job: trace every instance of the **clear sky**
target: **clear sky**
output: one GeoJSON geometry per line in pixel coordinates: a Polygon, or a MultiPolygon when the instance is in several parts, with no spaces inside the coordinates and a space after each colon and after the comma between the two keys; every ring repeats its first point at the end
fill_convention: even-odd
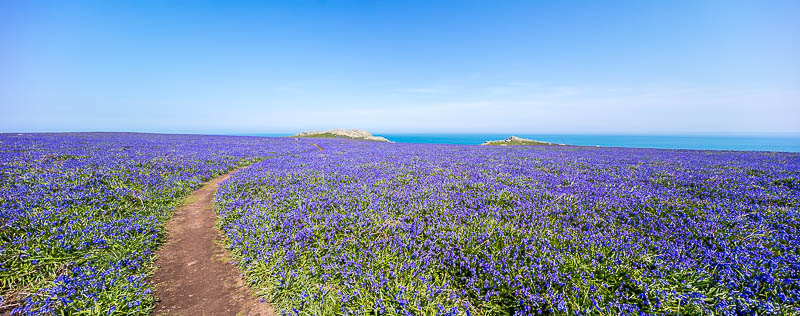
{"type": "Polygon", "coordinates": [[[800,133],[800,1],[525,1],[515,2],[493,1],[387,1],[353,2],[326,1],[274,3],[267,1],[91,1],[24,1],[0,0],[0,131],[125,131],[222,133],[293,132],[312,129],[359,128],[380,132],[656,133],[800,133]]]}

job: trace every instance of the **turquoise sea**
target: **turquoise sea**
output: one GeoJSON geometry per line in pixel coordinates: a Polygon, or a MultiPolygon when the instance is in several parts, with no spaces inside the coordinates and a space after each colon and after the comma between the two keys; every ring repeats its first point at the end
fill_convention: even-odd
{"type": "MultiPolygon", "coordinates": [[[[572,145],[589,146],[657,148],[670,149],[734,150],[747,151],[767,151],[800,152],[800,135],[761,135],[745,136],[723,135],[617,135],[595,134],[513,134],[516,136],[549,142],[572,145]]],[[[376,135],[383,136],[392,141],[400,143],[421,143],[444,144],[478,145],[484,141],[504,139],[512,134],[449,134],[425,133],[414,134],[384,133],[376,133],[376,135]]],[[[247,134],[251,136],[288,136],[289,134],[247,134]]]]}

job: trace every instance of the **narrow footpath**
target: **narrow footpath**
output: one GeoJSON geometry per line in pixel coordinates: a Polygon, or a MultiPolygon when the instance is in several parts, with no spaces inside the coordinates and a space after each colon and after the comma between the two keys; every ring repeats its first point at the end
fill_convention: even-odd
{"type": "Polygon", "coordinates": [[[237,267],[233,265],[227,252],[223,247],[223,239],[220,231],[215,228],[216,214],[213,210],[213,201],[218,185],[236,171],[234,171],[209,181],[187,199],[187,204],[177,209],[173,217],[167,225],[166,244],[159,250],[156,262],[157,270],[150,280],[154,286],[154,293],[158,301],[152,315],[252,315],[271,316],[275,315],[271,306],[255,297],[245,283],[237,267]]]}

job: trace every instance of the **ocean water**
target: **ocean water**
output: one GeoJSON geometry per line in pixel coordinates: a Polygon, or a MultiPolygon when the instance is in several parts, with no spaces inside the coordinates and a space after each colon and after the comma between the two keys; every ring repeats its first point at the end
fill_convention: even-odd
{"type": "MultiPolygon", "coordinates": [[[[584,146],[624,147],[679,149],[718,150],[796,152],[800,152],[800,135],[768,135],[746,136],[720,135],[616,135],[594,134],[512,134],[516,136],[555,143],[584,146]]],[[[487,140],[498,140],[507,138],[511,134],[438,134],[434,133],[418,134],[375,133],[379,136],[383,136],[392,141],[399,143],[461,144],[462,145],[478,145],[487,140]]],[[[247,136],[265,136],[269,137],[286,136],[290,134],[250,134],[247,136]]]]}

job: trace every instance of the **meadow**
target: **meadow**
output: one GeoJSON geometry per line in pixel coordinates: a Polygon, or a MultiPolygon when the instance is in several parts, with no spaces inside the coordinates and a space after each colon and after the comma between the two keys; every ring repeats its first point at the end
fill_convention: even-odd
{"type": "Polygon", "coordinates": [[[139,134],[2,134],[0,142],[0,309],[20,314],[149,314],[155,301],[147,277],[153,270],[153,255],[164,238],[164,225],[183,198],[205,181],[233,169],[250,165],[221,184],[216,199],[216,213],[233,257],[252,287],[282,313],[309,315],[350,314],[455,315],[554,314],[800,314],[800,155],[785,153],[702,151],[545,146],[521,147],[393,144],[347,140],[139,134]]]}
{"type": "Polygon", "coordinates": [[[163,242],[164,224],[183,197],[212,177],[258,160],[292,151],[306,150],[306,146],[300,146],[294,140],[237,137],[136,134],[78,133],[74,134],[0,134],[0,296],[0,311],[31,315],[48,314],[147,314],[153,307],[154,298],[145,277],[151,273],[154,250],[163,242]]]}
{"type": "Polygon", "coordinates": [[[316,315],[343,314],[459,315],[554,314],[800,314],[800,213],[800,154],[542,146],[518,147],[386,144],[318,140],[324,150],[263,160],[222,183],[216,200],[222,229],[227,233],[233,253],[254,288],[287,314],[316,315]]]}

